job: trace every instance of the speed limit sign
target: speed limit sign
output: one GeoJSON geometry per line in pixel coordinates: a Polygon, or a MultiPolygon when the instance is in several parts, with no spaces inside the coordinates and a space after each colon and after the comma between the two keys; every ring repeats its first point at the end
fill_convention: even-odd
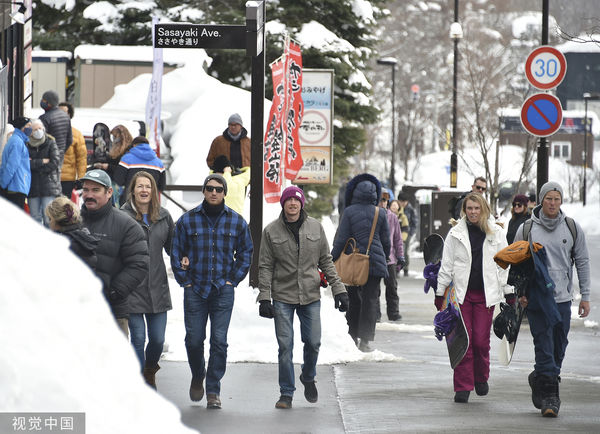
{"type": "Polygon", "coordinates": [[[551,46],[542,46],[533,50],[529,55],[526,62],[525,69],[527,78],[531,85],[540,90],[549,90],[559,85],[565,77],[567,66],[566,59],[562,52],[551,46]]]}

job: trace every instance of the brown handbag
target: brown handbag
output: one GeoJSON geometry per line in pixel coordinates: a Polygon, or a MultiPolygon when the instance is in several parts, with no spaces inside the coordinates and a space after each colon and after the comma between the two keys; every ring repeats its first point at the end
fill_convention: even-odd
{"type": "Polygon", "coordinates": [[[338,274],[341,280],[345,285],[352,286],[362,286],[367,282],[369,274],[369,259],[370,247],[373,239],[379,212],[379,207],[376,207],[375,213],[372,225],[367,249],[365,254],[360,254],[356,244],[356,240],[352,237],[347,240],[339,258],[334,263],[338,274]],[[346,253],[348,246],[352,247],[351,253],[346,253]]]}

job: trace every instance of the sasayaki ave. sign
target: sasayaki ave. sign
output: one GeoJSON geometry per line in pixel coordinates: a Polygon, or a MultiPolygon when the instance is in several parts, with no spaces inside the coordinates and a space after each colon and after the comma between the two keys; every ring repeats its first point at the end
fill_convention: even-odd
{"type": "Polygon", "coordinates": [[[551,46],[540,46],[532,51],[527,58],[525,66],[525,70],[528,81],[534,87],[541,90],[549,90],[555,88],[561,83],[565,76],[567,68],[567,63],[565,57],[562,52],[551,46]]]}

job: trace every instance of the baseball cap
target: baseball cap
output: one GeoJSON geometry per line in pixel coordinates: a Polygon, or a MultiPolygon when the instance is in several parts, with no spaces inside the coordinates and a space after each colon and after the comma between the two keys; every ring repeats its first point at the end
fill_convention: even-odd
{"type": "Polygon", "coordinates": [[[106,187],[112,187],[112,182],[110,176],[104,171],[100,169],[94,169],[87,172],[81,179],[81,181],[87,180],[91,181],[96,182],[106,187]]]}

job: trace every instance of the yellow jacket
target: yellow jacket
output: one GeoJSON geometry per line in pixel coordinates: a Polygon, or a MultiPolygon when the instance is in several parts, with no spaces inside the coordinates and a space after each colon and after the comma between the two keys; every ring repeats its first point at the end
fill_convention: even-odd
{"type": "Polygon", "coordinates": [[[74,181],[85,175],[87,166],[87,150],[83,134],[75,128],[72,128],[73,142],[64,155],[64,160],[61,172],[61,181],[74,181]]]}
{"type": "Polygon", "coordinates": [[[223,176],[227,183],[227,194],[225,197],[225,204],[236,212],[241,215],[243,214],[244,204],[246,193],[246,188],[250,182],[250,167],[243,167],[239,175],[232,176],[231,172],[223,173],[223,176]]]}
{"type": "Polygon", "coordinates": [[[402,207],[399,211],[398,218],[400,223],[402,235],[402,241],[406,241],[408,237],[409,227],[409,222],[407,217],[404,213],[403,209],[402,207]]]}

